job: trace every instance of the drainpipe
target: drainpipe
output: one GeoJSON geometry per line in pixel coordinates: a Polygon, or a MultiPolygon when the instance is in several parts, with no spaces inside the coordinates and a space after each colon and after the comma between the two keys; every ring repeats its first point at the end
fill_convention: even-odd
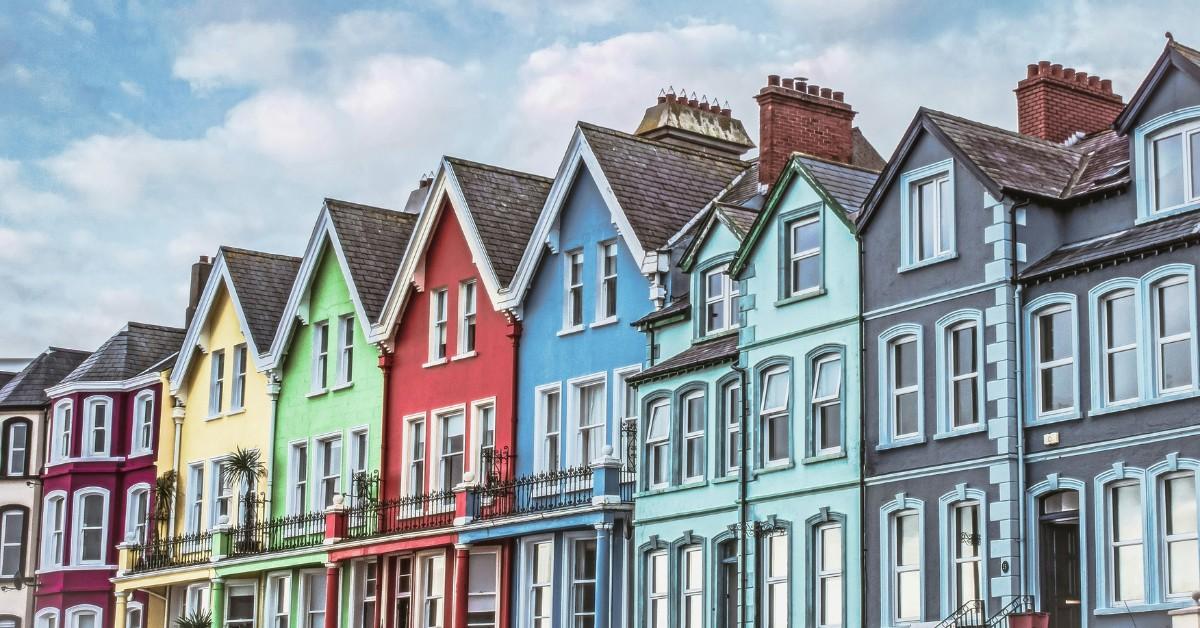
{"type": "MultiPolygon", "coordinates": [[[[378,366],[382,372],[382,400],[380,436],[381,442],[381,467],[388,458],[391,426],[389,418],[390,410],[391,372],[392,374],[393,355],[387,349],[384,343],[377,343],[377,348],[379,352],[378,366]]],[[[381,500],[386,498],[386,470],[380,469],[378,495],[373,497],[381,500]]]]}
{"type": "Polygon", "coordinates": [[[747,615],[747,567],[748,563],[747,548],[748,502],[747,498],[748,478],[748,441],[745,437],[748,425],[748,374],[746,369],[736,362],[731,368],[739,375],[739,383],[741,390],[739,411],[741,415],[739,438],[741,453],[738,476],[738,528],[739,532],[738,545],[739,583],[738,595],[739,617],[738,628],[744,628],[749,625],[747,615]]]}
{"type": "Polygon", "coordinates": [[[860,530],[859,537],[862,541],[859,554],[860,578],[859,584],[860,598],[860,624],[866,625],[865,614],[869,608],[866,580],[868,556],[866,538],[866,530],[868,525],[865,480],[867,468],[867,457],[868,445],[866,424],[862,418],[866,414],[867,392],[867,384],[866,367],[868,358],[864,311],[866,299],[866,258],[861,234],[856,229],[855,238],[858,249],[858,299],[860,355],[859,362],[859,429],[860,433],[858,486],[860,491],[858,501],[860,513],[859,522],[860,530]]]}
{"type": "Polygon", "coordinates": [[[1023,363],[1022,353],[1024,345],[1023,334],[1022,299],[1024,286],[1018,281],[1017,236],[1016,214],[1018,209],[1028,205],[1030,201],[1026,199],[1010,205],[1008,216],[1010,235],[1010,253],[1011,257],[1010,280],[1014,285],[1013,313],[1014,317],[1014,376],[1017,387],[1015,404],[1018,435],[1017,443],[1018,483],[1019,500],[1018,507],[1018,536],[1019,590],[1023,596],[1029,596],[1028,585],[1026,553],[1026,531],[1027,527],[1025,449],[1023,363]]]}

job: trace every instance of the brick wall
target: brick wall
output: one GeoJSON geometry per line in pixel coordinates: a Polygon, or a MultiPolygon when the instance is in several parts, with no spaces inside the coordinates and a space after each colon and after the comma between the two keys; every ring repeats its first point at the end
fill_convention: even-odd
{"type": "Polygon", "coordinates": [[[793,152],[801,152],[821,158],[850,164],[853,151],[852,121],[856,113],[843,99],[844,94],[794,79],[781,79],[773,74],[756,97],[760,107],[760,133],[759,178],[762,183],[773,184],[793,152]]]}

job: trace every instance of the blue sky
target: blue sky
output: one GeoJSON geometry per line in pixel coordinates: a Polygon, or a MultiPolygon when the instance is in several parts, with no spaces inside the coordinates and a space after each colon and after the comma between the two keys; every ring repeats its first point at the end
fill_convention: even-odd
{"type": "Polygon", "coordinates": [[[605,0],[430,0],[423,2],[147,2],[46,0],[4,4],[0,11],[0,260],[0,294],[9,322],[0,329],[0,356],[33,355],[48,344],[93,349],[127,320],[182,325],[188,266],[222,244],[300,255],[323,196],[398,208],[416,181],[444,153],[552,176],[577,119],[632,130],[661,87],[671,85],[726,100],[757,137],[755,94],[768,73],[800,75],[842,91],[859,113],[857,122],[885,157],[921,104],[1007,127],[1015,126],[1014,86],[1027,64],[1044,58],[1112,79],[1117,92],[1129,96],[1159,53],[1168,29],[1182,42],[1200,47],[1200,5],[1194,2],[896,2],[889,0],[777,0],[754,3],[605,0]]]}

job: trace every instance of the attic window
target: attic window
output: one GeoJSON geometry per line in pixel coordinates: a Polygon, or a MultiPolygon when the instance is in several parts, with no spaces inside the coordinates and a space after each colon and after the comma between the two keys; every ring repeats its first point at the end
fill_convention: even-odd
{"type": "Polygon", "coordinates": [[[1149,138],[1148,153],[1150,160],[1150,177],[1153,213],[1161,213],[1179,209],[1200,201],[1200,121],[1193,121],[1182,126],[1174,127],[1149,138]]]}
{"type": "Polygon", "coordinates": [[[956,254],[955,243],[955,192],[952,160],[945,160],[904,173],[901,178],[901,254],[900,271],[953,258],[956,254]]]}

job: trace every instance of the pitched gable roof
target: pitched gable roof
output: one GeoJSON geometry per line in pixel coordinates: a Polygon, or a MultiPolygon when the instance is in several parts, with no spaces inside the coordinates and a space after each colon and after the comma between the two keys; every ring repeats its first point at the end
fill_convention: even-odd
{"type": "Polygon", "coordinates": [[[327,198],[325,204],[346,261],[352,281],[365,313],[370,321],[377,320],[382,311],[391,283],[400,264],[417,221],[417,215],[327,198]]]}
{"type": "Polygon", "coordinates": [[[62,380],[61,384],[88,382],[120,382],[143,374],[166,358],[178,351],[185,334],[185,329],[131,322],[112,336],[62,380]]]}
{"type": "Polygon", "coordinates": [[[225,262],[235,292],[254,344],[260,353],[271,346],[281,315],[299,268],[301,258],[223,246],[220,253],[225,262]]]}
{"type": "Polygon", "coordinates": [[[18,374],[16,372],[4,371],[0,371],[0,390],[18,374]]]}
{"type": "Polygon", "coordinates": [[[0,389],[0,408],[33,408],[43,406],[49,402],[45,389],[57,384],[89,356],[89,352],[51,347],[35,358],[0,389]]]}
{"type": "Polygon", "coordinates": [[[1176,42],[1168,33],[1168,40],[1160,56],[1128,102],[1125,108],[1114,123],[1114,128],[1122,134],[1127,134],[1132,129],[1134,122],[1169,69],[1175,69],[1187,73],[1200,82],[1200,51],[1176,42]]]}
{"type": "Polygon", "coordinates": [[[1021,272],[1021,281],[1031,282],[1121,259],[1134,258],[1165,248],[1182,245],[1193,246],[1200,241],[1200,214],[1192,212],[1137,225],[1124,230],[1077,242],[1070,243],[1060,247],[1021,272]]]}
{"type": "Polygon", "coordinates": [[[879,171],[830,161],[804,154],[796,153],[794,157],[829,196],[833,198],[845,214],[852,219],[858,214],[862,205],[879,176],[879,171]]]}

